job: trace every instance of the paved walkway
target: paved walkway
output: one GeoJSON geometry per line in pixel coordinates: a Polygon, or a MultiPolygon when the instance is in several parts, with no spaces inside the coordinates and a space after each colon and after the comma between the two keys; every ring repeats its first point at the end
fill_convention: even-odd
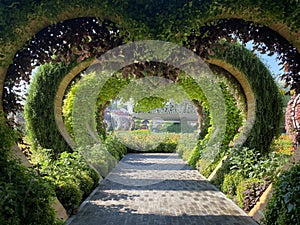
{"type": "Polygon", "coordinates": [[[78,213],[66,222],[70,225],[257,225],[254,221],[229,199],[206,180],[202,175],[188,167],[176,154],[128,154],[121,161],[113,171],[101,182],[99,187],[88,200],[83,203],[78,213]]]}

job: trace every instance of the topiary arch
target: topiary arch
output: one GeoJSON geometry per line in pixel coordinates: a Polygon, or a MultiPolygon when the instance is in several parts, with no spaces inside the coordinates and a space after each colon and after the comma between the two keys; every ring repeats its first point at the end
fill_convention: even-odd
{"type": "MultiPolygon", "coordinates": [[[[209,48],[208,54],[203,54],[213,63],[225,67],[232,66],[243,74],[247,69],[233,64],[236,62],[234,54],[227,58],[219,56],[211,57],[210,54],[214,54],[211,50],[218,48],[217,44],[219,33],[214,33],[206,28],[217,26],[229,25],[232,21],[241,24],[233,19],[240,19],[249,23],[257,33],[266,31],[266,27],[272,30],[282,38],[275,39],[283,42],[276,45],[271,44],[262,50],[277,51],[276,46],[282,46],[294,53],[282,59],[286,66],[287,70],[293,70],[294,76],[285,76],[286,81],[297,91],[299,66],[299,51],[300,47],[299,34],[299,3],[291,1],[287,5],[285,1],[274,2],[268,0],[263,2],[225,1],[221,3],[214,1],[185,1],[167,4],[160,1],[143,2],[127,1],[90,1],[86,3],[78,0],[68,4],[64,1],[42,1],[38,3],[31,1],[21,4],[10,1],[2,4],[1,32],[1,41],[0,88],[2,89],[7,69],[12,62],[13,57],[22,58],[25,51],[18,52],[21,55],[15,55],[18,49],[25,47],[27,42],[43,28],[51,24],[56,24],[61,21],[86,16],[93,16],[100,17],[102,21],[107,20],[113,21],[116,25],[115,30],[124,36],[123,41],[147,39],[171,40],[189,47],[202,56],[200,43],[204,42],[204,48],[209,48]],[[208,30],[209,39],[213,39],[214,43],[206,43],[205,34],[208,30]],[[294,48],[284,42],[286,40],[291,42],[294,48]],[[228,18],[227,22],[221,21],[222,18],[228,18]]],[[[257,98],[262,95],[254,92],[248,103],[249,108],[253,107],[253,95],[257,98]]],[[[12,77],[6,77],[6,82],[20,81],[17,74],[12,77]]],[[[40,64],[51,61],[48,54],[41,60],[40,64]]],[[[7,101],[14,100],[14,95],[6,95],[7,101]]],[[[267,141],[262,139],[259,143],[265,143],[266,147],[270,142],[270,137],[267,141]]],[[[253,134],[245,141],[253,143],[253,134]]],[[[252,35],[254,41],[261,40],[258,36],[252,35]]],[[[249,121],[254,119],[254,115],[248,114],[249,121]]],[[[240,30],[241,34],[250,33],[246,30],[240,30]]],[[[4,92],[0,92],[1,99],[4,92]]],[[[277,126],[271,126],[271,130],[277,126]]],[[[262,113],[259,109],[257,113],[262,113]]],[[[21,77],[27,76],[21,74],[21,77]]],[[[263,123],[267,121],[262,119],[263,123]]]]}
{"type": "MultiPolygon", "coordinates": [[[[260,1],[226,0],[222,1],[214,0],[187,0],[170,2],[161,0],[140,1],[128,0],[92,0],[88,1],[80,0],[69,1],[65,0],[55,1],[37,0],[18,1],[8,0],[0,2],[0,111],[4,108],[6,113],[15,112],[21,109],[18,102],[21,98],[17,90],[22,82],[29,82],[31,70],[37,65],[42,65],[51,62],[56,65],[62,65],[58,79],[48,79],[54,84],[52,88],[47,87],[47,91],[52,92],[48,97],[53,104],[56,96],[61,103],[61,93],[69,81],[62,78],[75,68],[76,64],[86,59],[99,56],[111,49],[122,44],[137,40],[155,39],[177,43],[190,49],[205,59],[210,63],[221,67],[235,76],[243,88],[247,99],[248,112],[247,117],[247,128],[240,137],[240,142],[263,151],[270,143],[277,126],[280,108],[280,99],[271,80],[270,75],[264,66],[248,52],[240,47],[228,47],[220,45],[220,40],[230,42],[237,37],[244,43],[253,40],[255,48],[264,53],[280,53],[279,58],[284,66],[285,72],[283,78],[290,89],[300,93],[300,6],[297,0],[260,1]],[[63,37],[67,32],[69,39],[64,41],[53,44],[56,37],[63,37]],[[93,28],[103,35],[100,39],[92,35],[93,28]],[[98,54],[88,54],[95,50],[95,46],[99,47],[98,54]],[[85,33],[89,28],[91,32],[85,33]],[[73,25],[79,23],[78,27],[73,25]],[[63,50],[57,47],[62,46],[63,50]]],[[[53,138],[68,147],[58,132],[63,130],[59,117],[60,104],[46,106],[51,110],[51,120],[44,119],[45,124],[49,122],[56,130],[53,138]],[[56,126],[55,121],[60,125],[56,126]]],[[[143,65],[137,68],[143,70],[143,65]]],[[[53,74],[57,74],[54,68],[53,74]]]]}
{"type": "Polygon", "coordinates": [[[0,54],[1,58],[0,77],[0,84],[3,85],[3,80],[8,67],[12,60],[17,50],[22,48],[38,31],[51,24],[55,24],[64,20],[86,16],[92,16],[99,17],[113,21],[125,32],[129,33],[128,40],[135,39],[149,39],[174,40],[177,42],[183,42],[190,34],[192,29],[203,26],[207,22],[212,24],[220,18],[238,18],[248,21],[253,21],[258,24],[265,25],[273,30],[292,43],[298,50],[300,46],[299,33],[299,4],[295,1],[259,1],[248,2],[242,1],[223,1],[222,3],[215,1],[182,1],[174,3],[164,3],[160,1],[139,1],[139,3],[132,1],[90,1],[86,3],[79,0],[71,3],[63,1],[39,1],[39,4],[32,0],[22,4],[12,1],[7,1],[1,5],[2,15],[0,26],[1,45],[0,54]]]}

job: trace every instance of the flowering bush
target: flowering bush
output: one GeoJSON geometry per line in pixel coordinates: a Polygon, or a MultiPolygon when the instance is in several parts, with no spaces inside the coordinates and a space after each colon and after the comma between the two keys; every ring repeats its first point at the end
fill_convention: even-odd
{"type": "Polygon", "coordinates": [[[152,133],[147,130],[137,130],[133,131],[120,131],[115,134],[123,144],[127,147],[129,152],[175,152],[178,146],[182,147],[182,143],[181,136],[183,136],[183,138],[191,140],[194,134],[189,134],[167,133],[168,132],[160,133],[152,133]]]}
{"type": "Polygon", "coordinates": [[[271,149],[273,152],[286,154],[289,155],[293,153],[293,142],[290,136],[285,134],[282,134],[282,135],[275,139],[274,140],[271,146],[271,149]]]}
{"type": "Polygon", "coordinates": [[[294,143],[295,144],[299,142],[300,140],[300,96],[299,94],[297,95],[293,95],[288,103],[286,110],[285,118],[286,130],[291,137],[294,143]]]}

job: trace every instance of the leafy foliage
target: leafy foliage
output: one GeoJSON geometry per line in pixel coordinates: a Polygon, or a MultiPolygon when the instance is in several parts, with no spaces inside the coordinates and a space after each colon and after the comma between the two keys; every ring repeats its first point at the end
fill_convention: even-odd
{"type": "Polygon", "coordinates": [[[32,83],[30,88],[29,93],[25,107],[25,114],[27,130],[32,143],[35,149],[39,146],[43,148],[52,149],[57,154],[61,152],[68,151],[72,151],[61,135],[56,125],[55,118],[54,106],[54,102],[57,90],[60,83],[64,76],[69,72],[72,67],[72,63],[67,66],[62,63],[54,64],[47,64],[40,67],[38,72],[35,76],[32,83]]]}
{"type": "Polygon", "coordinates": [[[264,180],[265,182],[262,184],[255,185],[245,189],[248,195],[245,195],[241,192],[244,197],[242,197],[240,203],[245,205],[244,206],[249,210],[265,188],[266,188],[266,184],[275,180],[277,176],[281,171],[283,167],[286,163],[290,154],[289,150],[292,145],[290,141],[288,146],[285,139],[281,137],[274,140],[274,144],[271,146],[272,151],[267,155],[262,156],[256,151],[248,148],[236,149],[232,148],[228,153],[228,157],[223,162],[222,166],[217,172],[212,182],[216,186],[235,201],[236,197],[235,195],[238,186],[243,180],[252,179],[264,180]],[[251,193],[255,190],[260,194],[251,193]]]}
{"type": "Polygon", "coordinates": [[[123,142],[116,136],[118,135],[111,135],[106,138],[104,143],[107,149],[117,160],[121,160],[123,156],[127,153],[127,149],[123,142]]]}
{"type": "Polygon", "coordinates": [[[12,158],[11,146],[15,143],[15,132],[8,126],[3,118],[3,114],[1,112],[0,123],[0,138],[1,144],[0,148],[1,152],[0,159],[0,223],[10,225],[37,225],[41,224],[50,225],[57,225],[62,223],[55,219],[55,213],[51,205],[53,203],[55,194],[50,184],[39,176],[33,169],[24,167],[16,160],[12,158]]]}
{"type": "Polygon", "coordinates": [[[10,157],[11,151],[11,145],[12,147],[15,143],[17,137],[17,133],[12,129],[9,127],[8,122],[8,121],[4,119],[4,114],[1,110],[0,113],[0,140],[1,146],[0,163],[4,162],[10,157]]]}
{"type": "Polygon", "coordinates": [[[73,128],[72,126],[72,122],[73,116],[72,118],[73,110],[73,106],[75,94],[78,87],[77,85],[72,83],[70,88],[69,89],[69,90],[65,96],[64,100],[63,101],[62,113],[65,127],[67,131],[72,138],[74,138],[73,128]]]}
{"type": "Polygon", "coordinates": [[[180,139],[180,134],[168,133],[151,133],[150,131],[146,130],[136,130],[132,131],[120,131],[116,133],[116,135],[119,139],[127,148],[129,152],[175,152],[178,142],[179,137],[180,139]]]}
{"type": "Polygon", "coordinates": [[[248,135],[246,140],[243,146],[258,150],[262,153],[268,152],[270,146],[274,137],[279,133],[280,120],[282,113],[282,97],[275,82],[267,68],[260,62],[258,58],[253,57],[252,52],[245,50],[242,46],[232,45],[228,46],[225,43],[226,48],[224,52],[216,52],[215,58],[223,60],[236,68],[246,76],[248,81],[250,84],[256,99],[256,105],[255,120],[252,128],[248,135]],[[238,58],[241,60],[236,60],[238,58]]]}
{"type": "Polygon", "coordinates": [[[194,148],[196,148],[198,143],[198,139],[199,139],[197,135],[193,134],[185,133],[187,134],[181,134],[180,138],[177,145],[176,152],[184,161],[188,161],[190,158],[192,154],[194,148]]]}
{"type": "Polygon", "coordinates": [[[271,199],[268,201],[265,213],[265,218],[262,224],[267,225],[275,225],[296,224],[300,224],[300,175],[299,177],[300,169],[300,163],[294,165],[290,170],[283,173],[280,176],[273,186],[273,191],[271,199]]]}
{"type": "MultiPolygon", "coordinates": [[[[61,62],[66,65],[74,61],[79,62],[92,57],[98,57],[107,51],[123,43],[123,38],[120,37],[119,30],[112,22],[90,17],[86,18],[79,18],[58,23],[45,28],[40,31],[32,38],[27,47],[18,51],[14,58],[14,63],[9,67],[5,81],[5,88],[3,92],[3,106],[6,113],[12,112],[16,113],[17,111],[22,110],[22,106],[20,103],[24,98],[23,94],[20,90],[22,87],[22,82],[30,83],[30,75],[32,70],[37,66],[45,64],[61,62]]],[[[51,7],[48,3],[42,3],[49,6],[48,10],[58,5],[51,3],[51,7]]],[[[60,9],[55,9],[55,12],[60,11],[60,9]]],[[[33,4],[35,9],[36,4],[33,4]]]]}
{"type": "MultiPolygon", "coordinates": [[[[200,172],[206,176],[209,176],[214,169],[217,165],[219,161],[227,150],[229,144],[233,139],[238,132],[238,128],[242,126],[242,118],[240,110],[237,107],[237,102],[235,98],[229,93],[228,86],[224,83],[219,83],[224,97],[226,109],[226,128],[222,143],[220,147],[220,151],[216,153],[211,157],[206,156],[209,154],[214,154],[210,151],[208,152],[204,150],[207,146],[207,143],[212,134],[212,129],[209,127],[208,132],[204,139],[200,141],[198,147],[194,149],[193,153],[189,160],[189,164],[194,167],[198,166],[200,168],[200,172]],[[206,160],[210,158],[210,161],[206,160]]],[[[204,106],[208,103],[204,102],[203,104],[204,106]]],[[[213,118],[210,119],[213,120],[213,118]]]]}
{"type": "MultiPolygon", "coordinates": [[[[296,32],[300,28],[299,15],[299,3],[290,0],[288,4],[283,0],[274,2],[270,0],[262,2],[227,1],[223,2],[213,1],[189,1],[163,2],[159,0],[134,2],[136,1],[100,1],[93,0],[88,3],[77,0],[67,4],[63,1],[28,1],[20,3],[9,0],[1,3],[0,28],[3,45],[12,40],[17,46],[26,46],[15,54],[12,64],[9,68],[5,83],[4,96],[4,104],[5,112],[17,111],[21,107],[18,103],[21,99],[21,93],[12,88],[16,85],[20,88],[21,80],[29,82],[29,73],[35,65],[39,65],[53,61],[71,61],[76,59],[80,61],[89,57],[96,57],[110,49],[132,39],[151,39],[171,40],[181,43],[203,57],[212,54],[221,37],[231,42],[234,36],[244,43],[253,40],[255,49],[263,53],[273,54],[278,51],[278,56],[285,68],[284,81],[298,92],[299,60],[300,56],[295,47],[281,36],[268,27],[269,21],[283,23],[296,32]],[[42,29],[41,24],[35,23],[37,30],[41,30],[30,42],[17,44],[20,40],[24,42],[30,39],[32,34],[25,29],[34,21],[43,21],[42,17],[54,25],[42,29]],[[73,12],[75,7],[79,12],[79,18],[60,22],[65,16],[65,12],[73,12]],[[82,17],[82,14],[86,15],[86,10],[95,15],[100,15],[104,18],[109,18],[118,23],[117,25],[109,21],[91,17],[82,17]],[[235,15],[243,15],[244,19],[231,19],[235,15]],[[250,21],[254,14],[257,23],[250,21]],[[59,14],[63,14],[61,18],[56,18],[59,14]]],[[[2,61],[7,67],[10,62],[6,59],[2,61]]],[[[6,52],[2,53],[6,57],[6,52]]]]}
{"type": "MultiPolygon", "coordinates": [[[[237,15],[242,15],[246,18],[253,18],[257,21],[267,25],[269,21],[286,25],[293,30],[298,31],[300,26],[299,17],[299,1],[273,1],[269,0],[263,1],[234,1],[230,0],[222,1],[177,1],[171,4],[166,1],[100,1],[92,0],[88,2],[77,0],[67,4],[63,1],[25,1],[19,2],[7,0],[0,3],[0,29],[1,43],[9,44],[8,40],[12,40],[13,45],[18,42],[19,37],[24,36],[24,40],[28,40],[27,29],[21,29],[27,27],[32,20],[43,21],[38,18],[46,18],[54,23],[59,19],[53,15],[68,12],[70,8],[80,6],[84,11],[88,8],[100,8],[104,10],[97,15],[121,15],[129,21],[126,28],[138,29],[137,34],[143,33],[149,36],[167,40],[180,39],[185,46],[189,46],[200,55],[207,55],[214,54],[213,49],[221,36],[231,40],[233,34],[245,43],[252,39],[255,43],[255,48],[264,53],[270,50],[270,55],[277,51],[286,71],[283,77],[288,85],[298,93],[300,89],[299,80],[299,53],[291,44],[267,27],[243,20],[229,19],[216,20],[215,18],[233,17],[237,15]],[[187,44],[183,42],[185,36],[189,36],[187,44]]],[[[50,61],[54,56],[53,52],[58,53],[57,44],[62,47],[61,51],[68,61],[69,57],[80,61],[89,56],[89,51],[100,51],[94,46],[102,46],[101,50],[105,51],[108,45],[121,43],[118,34],[118,29],[108,23],[103,23],[99,30],[99,23],[93,17],[91,22],[86,18],[69,21],[71,25],[66,29],[57,29],[66,26],[65,22],[46,28],[46,32],[37,34],[37,38],[30,43],[32,47],[25,48],[17,53],[6,78],[4,96],[4,105],[6,112],[17,111],[20,95],[12,87],[23,80],[28,81],[29,71],[31,71],[31,63],[35,60],[39,65],[50,61]],[[113,29],[116,40],[111,41],[109,33],[113,29]],[[106,41],[93,36],[104,33],[106,41]],[[57,42],[50,40],[51,35],[57,42]],[[67,38],[59,32],[63,30],[62,34],[66,34],[67,38]],[[84,25],[78,27],[78,23],[84,25]],[[98,32],[92,32],[94,28],[98,32]],[[83,26],[88,28],[82,30],[83,26]],[[59,39],[60,35],[65,37],[59,39]]],[[[257,108],[258,120],[251,132],[246,144],[250,149],[255,148],[261,152],[268,149],[277,127],[270,118],[276,119],[280,110],[275,102],[280,102],[276,96],[271,108],[267,109],[262,106],[271,101],[271,95],[278,96],[272,92],[264,101],[257,101],[261,104],[257,108]],[[262,127],[263,123],[271,126],[262,127]],[[267,118],[260,115],[267,115],[267,118]]],[[[255,91],[258,97],[270,87],[261,85],[261,91],[255,91]]],[[[7,59],[0,62],[4,68],[11,62],[7,59]]],[[[251,70],[256,62],[245,65],[251,70]]],[[[233,55],[230,65],[236,60],[237,55],[233,55]]],[[[281,213],[283,217],[287,214],[283,210],[281,213]]],[[[56,61],[64,60],[57,56],[56,61]]],[[[1,56],[8,53],[1,52],[1,56]]],[[[136,39],[142,36],[136,35],[136,39]]],[[[258,69],[257,73],[262,72],[258,69]]]]}
{"type": "Polygon", "coordinates": [[[47,149],[39,150],[43,154],[36,166],[41,176],[47,180],[54,185],[56,195],[60,201],[70,214],[79,207],[79,205],[83,198],[87,196],[98,184],[99,180],[99,175],[87,165],[84,159],[80,154],[76,152],[70,153],[64,152],[60,154],[59,158],[55,160],[51,155],[51,150],[47,149]]]}
{"type": "MultiPolygon", "coordinates": [[[[202,24],[198,27],[194,25],[191,34],[188,36],[187,45],[189,49],[193,50],[202,57],[210,57],[216,53],[216,51],[225,51],[218,44],[220,40],[225,39],[228,43],[235,42],[238,38],[245,46],[248,41],[253,41],[253,51],[256,50],[263,54],[267,54],[271,57],[274,53],[278,53],[277,57],[280,62],[280,64],[284,70],[284,74],[280,77],[286,82],[286,87],[290,87],[291,91],[295,89],[297,93],[300,91],[297,76],[300,72],[300,68],[299,65],[300,55],[296,48],[290,44],[291,43],[273,30],[266,26],[252,22],[244,21],[246,20],[229,18],[227,19],[219,19],[202,24]]],[[[223,4],[224,9],[226,8],[223,4]]],[[[252,7],[248,5],[247,7],[252,7]]]]}
{"type": "Polygon", "coordinates": [[[240,183],[244,180],[244,178],[241,174],[237,173],[229,174],[231,173],[224,175],[224,180],[222,186],[222,191],[226,194],[230,196],[232,196],[236,195],[237,188],[240,183]]]}
{"type": "Polygon", "coordinates": [[[266,178],[270,180],[273,180],[279,172],[284,164],[287,160],[287,156],[279,153],[272,152],[267,155],[263,156],[258,152],[253,149],[246,148],[242,148],[238,149],[232,148],[229,154],[230,169],[232,173],[237,173],[241,175],[246,178],[257,178],[261,179],[266,178]]]}
{"type": "MultiPolygon", "coordinates": [[[[129,83],[129,79],[122,78],[119,74],[115,74],[115,76],[109,77],[106,81],[101,89],[97,99],[95,112],[96,122],[96,128],[99,135],[101,139],[105,139],[106,135],[106,127],[103,121],[104,119],[104,112],[108,105],[112,100],[117,98],[121,90],[129,83]]],[[[83,85],[86,87],[93,87],[98,80],[96,74],[84,74],[84,83],[72,83],[66,96],[64,100],[63,107],[63,117],[66,128],[70,135],[75,139],[73,129],[73,107],[75,95],[79,85],[83,85]]]]}
{"type": "Polygon", "coordinates": [[[249,178],[239,183],[237,187],[237,200],[239,205],[247,212],[249,212],[258,201],[260,196],[261,196],[268,185],[264,180],[260,180],[256,178],[249,178]]]}

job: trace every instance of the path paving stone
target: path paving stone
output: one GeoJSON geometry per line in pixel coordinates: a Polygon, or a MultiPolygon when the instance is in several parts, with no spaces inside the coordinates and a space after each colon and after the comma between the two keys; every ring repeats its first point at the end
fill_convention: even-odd
{"type": "Polygon", "coordinates": [[[84,202],[76,215],[70,218],[67,222],[68,225],[257,225],[257,223],[253,220],[214,186],[207,181],[198,171],[192,169],[174,153],[166,154],[150,153],[152,154],[127,154],[101,183],[99,187],[88,200],[84,202]]]}

